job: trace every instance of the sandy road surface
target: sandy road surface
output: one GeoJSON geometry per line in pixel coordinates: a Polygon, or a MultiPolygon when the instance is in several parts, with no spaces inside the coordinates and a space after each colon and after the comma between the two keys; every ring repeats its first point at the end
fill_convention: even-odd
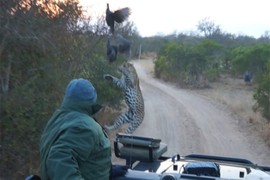
{"type": "Polygon", "coordinates": [[[143,122],[140,127],[133,134],[138,135],[159,138],[168,145],[168,151],[165,155],[172,155],[176,153],[183,155],[194,153],[199,153],[235,157],[244,158],[263,165],[270,165],[270,152],[266,145],[258,138],[253,136],[240,127],[232,113],[222,105],[205,97],[173,86],[158,80],[152,77],[151,68],[151,61],[148,60],[132,61],[136,69],[140,79],[140,84],[145,103],[145,117],[143,122]]]}

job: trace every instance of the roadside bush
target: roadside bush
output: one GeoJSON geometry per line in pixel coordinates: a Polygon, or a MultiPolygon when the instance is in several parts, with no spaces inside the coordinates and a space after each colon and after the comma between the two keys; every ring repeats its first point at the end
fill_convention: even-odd
{"type": "Polygon", "coordinates": [[[219,79],[220,75],[220,71],[216,69],[210,69],[206,71],[205,74],[207,79],[211,82],[217,81],[219,79]]]}
{"type": "Polygon", "coordinates": [[[255,111],[259,110],[266,119],[270,122],[270,59],[268,62],[267,70],[261,77],[258,83],[258,87],[256,89],[254,94],[254,98],[256,101],[254,108],[255,111]]]}
{"type": "Polygon", "coordinates": [[[224,61],[219,60],[220,55],[217,53],[221,46],[210,40],[204,40],[194,45],[187,44],[169,43],[161,49],[155,62],[155,75],[159,78],[173,82],[175,82],[182,86],[197,87],[207,87],[207,78],[213,78],[209,80],[213,80],[218,77],[220,64],[224,61]]]}
{"type": "Polygon", "coordinates": [[[232,58],[233,56],[232,63],[232,70],[235,75],[243,75],[246,70],[247,72],[247,70],[252,73],[253,79],[255,81],[260,81],[261,74],[266,72],[267,62],[269,61],[270,53],[270,45],[268,44],[258,44],[260,45],[256,45],[248,47],[238,47],[232,50],[232,58]]]}

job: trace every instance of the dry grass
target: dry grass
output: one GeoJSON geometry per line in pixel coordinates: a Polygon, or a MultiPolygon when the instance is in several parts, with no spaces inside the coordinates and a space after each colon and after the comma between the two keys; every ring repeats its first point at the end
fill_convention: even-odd
{"type": "Polygon", "coordinates": [[[232,78],[227,76],[223,76],[220,82],[216,82],[211,84],[211,89],[197,90],[195,91],[210,98],[216,100],[225,105],[230,109],[237,118],[241,124],[249,128],[249,130],[258,132],[258,133],[265,141],[270,148],[270,123],[267,122],[265,118],[263,118],[259,112],[254,112],[252,107],[255,103],[253,96],[254,85],[246,85],[242,79],[236,78],[232,78]]]}

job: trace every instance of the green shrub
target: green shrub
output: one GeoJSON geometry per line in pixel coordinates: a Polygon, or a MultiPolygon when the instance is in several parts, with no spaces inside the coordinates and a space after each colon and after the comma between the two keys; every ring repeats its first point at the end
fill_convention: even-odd
{"type": "Polygon", "coordinates": [[[256,99],[256,105],[255,103],[254,110],[256,111],[258,110],[262,112],[262,115],[270,121],[270,61],[269,59],[267,71],[261,76],[262,77],[257,79],[259,79],[258,86],[255,91],[254,96],[255,101],[256,99]]]}
{"type": "Polygon", "coordinates": [[[220,74],[220,70],[214,69],[211,69],[207,70],[205,74],[207,79],[211,82],[216,81],[219,79],[220,74]]]}

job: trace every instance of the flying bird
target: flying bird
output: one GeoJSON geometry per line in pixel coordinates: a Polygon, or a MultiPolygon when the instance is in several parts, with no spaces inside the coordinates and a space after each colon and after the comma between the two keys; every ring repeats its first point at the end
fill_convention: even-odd
{"type": "Polygon", "coordinates": [[[118,51],[121,53],[129,52],[131,45],[130,41],[129,41],[122,36],[123,35],[117,34],[117,39],[118,51]]]}
{"type": "Polygon", "coordinates": [[[106,16],[106,20],[107,24],[110,28],[110,30],[113,34],[114,32],[114,24],[115,22],[120,23],[124,22],[129,16],[131,12],[130,10],[131,9],[127,7],[120,9],[119,9],[113,12],[111,10],[110,12],[109,3],[107,3],[106,16]]]}
{"type": "Polygon", "coordinates": [[[110,41],[110,39],[108,39],[107,42],[107,57],[109,61],[109,62],[113,62],[116,61],[117,57],[118,49],[116,45],[112,45],[110,41]]]}

